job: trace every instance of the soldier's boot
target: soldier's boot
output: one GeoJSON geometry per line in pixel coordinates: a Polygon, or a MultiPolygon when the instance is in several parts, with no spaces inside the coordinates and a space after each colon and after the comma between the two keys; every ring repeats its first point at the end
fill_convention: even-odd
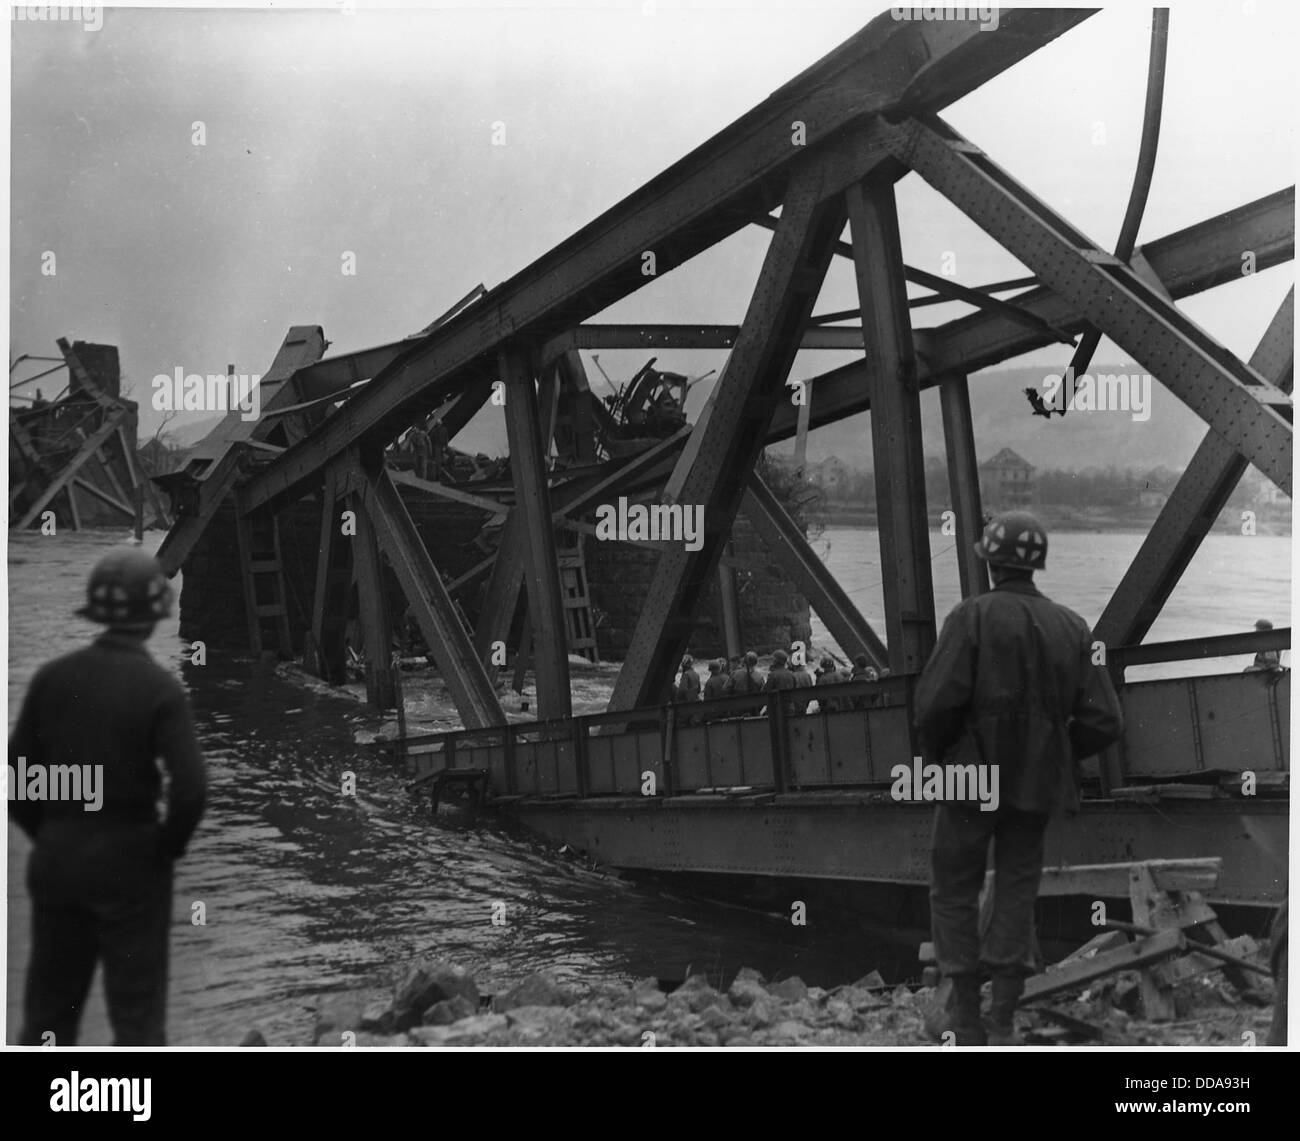
{"type": "Polygon", "coordinates": [[[946,1036],[950,1032],[953,1036],[952,1044],[958,1046],[982,1046],[986,1044],[986,1034],[980,1018],[980,981],[976,975],[964,976],[953,976],[948,981],[952,987],[945,1007],[926,1020],[925,1029],[931,1040],[947,1045],[946,1036]]]}
{"type": "Polygon", "coordinates": [[[987,1031],[987,1045],[992,1046],[1021,1046],[1025,1043],[1015,1029],[1014,1014],[1024,990],[1024,978],[994,975],[991,982],[992,996],[987,1031]]]}

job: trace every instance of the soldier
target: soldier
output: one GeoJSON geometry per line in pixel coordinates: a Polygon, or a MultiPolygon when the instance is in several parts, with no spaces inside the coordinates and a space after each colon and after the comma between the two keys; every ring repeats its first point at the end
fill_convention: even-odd
{"type": "Polygon", "coordinates": [[[679,702],[695,702],[700,700],[701,686],[698,675],[694,669],[693,659],[688,655],[683,658],[681,665],[679,683],[675,689],[675,699],[679,702]]]}
{"type": "Polygon", "coordinates": [[[931,911],[934,946],[939,969],[953,984],[945,1024],[928,1027],[934,1037],[951,1028],[959,1045],[1016,1045],[1013,1014],[1024,987],[1024,966],[1030,951],[1046,824],[1053,809],[1076,813],[1079,805],[1078,762],[1110,745],[1122,732],[1121,710],[1106,671],[1092,663],[1092,634],[1083,618],[1039,593],[1031,575],[1045,567],[1047,536],[1041,524],[1029,512],[1012,511],[994,517],[974,548],[990,566],[993,590],[964,600],[950,614],[915,689],[915,715],[921,749],[927,761],[957,765],[998,766],[999,800],[996,810],[982,812],[976,803],[941,803],[936,811],[932,850],[931,911]],[[982,945],[978,930],[978,901],[991,840],[996,870],[992,919],[982,945]],[[980,1021],[980,968],[992,977],[992,1004],[987,1031],[980,1021]]]}
{"type": "Polygon", "coordinates": [[[727,694],[728,677],[725,672],[725,663],[723,659],[716,659],[709,662],[710,675],[704,684],[703,699],[709,701],[724,698],[727,694]]]}
{"type": "MultiPolygon", "coordinates": [[[[875,668],[871,664],[866,654],[858,654],[854,659],[854,664],[849,680],[856,682],[877,682],[880,676],[875,668]]],[[[871,706],[873,698],[869,695],[859,695],[851,699],[849,707],[856,710],[867,710],[871,706]]]]}
{"type": "Polygon", "coordinates": [[[771,692],[796,688],[796,679],[787,666],[788,656],[785,651],[779,649],[773,652],[771,666],[762,692],[771,692]]]}
{"type": "MultiPolygon", "coordinates": [[[[824,655],[821,660],[816,682],[817,688],[840,684],[851,679],[850,675],[845,671],[838,669],[832,656],[824,655]]],[[[819,697],[819,706],[822,712],[840,712],[845,707],[841,701],[827,697],[819,697]]]]}
{"type": "Polygon", "coordinates": [[[747,695],[762,692],[764,688],[764,679],[761,673],[755,672],[759,656],[751,650],[745,656],[740,666],[731,674],[727,684],[727,692],[729,696],[747,695]]]}
{"type": "Polygon", "coordinates": [[[76,613],[108,627],[92,644],[43,665],[31,682],[9,744],[9,761],[15,772],[91,771],[98,776],[99,806],[62,799],[12,799],[9,814],[34,843],[26,876],[32,899],[32,941],[20,1044],[33,1044],[75,1045],[82,1009],[98,961],[102,960],[107,1003],[116,1045],[165,1045],[165,1011],[173,862],[182,855],[203,811],[206,779],[185,692],[178,680],[152,660],[144,645],[158,620],[170,613],[171,589],[156,558],[130,547],[105,554],[89,576],[87,605],[76,613]],[[158,757],[170,775],[167,815],[160,825],[155,805],[161,789],[158,757]]]}
{"type": "Polygon", "coordinates": [[[431,420],[428,431],[431,448],[431,478],[436,481],[440,481],[442,468],[446,462],[449,443],[449,434],[446,426],[438,415],[434,415],[431,420]]]}
{"type": "MultiPolygon", "coordinates": [[[[1261,650],[1256,654],[1251,666],[1247,667],[1245,672],[1268,671],[1281,671],[1280,650],[1261,650]]],[[[1260,632],[1268,631],[1273,629],[1273,624],[1267,619],[1258,619],[1255,624],[1255,629],[1260,632]]]]}
{"type": "Polygon", "coordinates": [[[429,434],[417,424],[410,432],[410,444],[415,457],[415,475],[420,479],[425,480],[429,478],[431,454],[431,443],[429,434]]]}

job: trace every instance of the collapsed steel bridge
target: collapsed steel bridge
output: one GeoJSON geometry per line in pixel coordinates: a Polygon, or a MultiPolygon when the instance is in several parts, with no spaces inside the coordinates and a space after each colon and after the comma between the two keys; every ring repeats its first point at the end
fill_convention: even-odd
{"type": "MultiPolygon", "coordinates": [[[[1096,625],[1118,679],[1135,654],[1196,657],[1215,646],[1138,647],[1249,463],[1291,495],[1293,290],[1289,291],[1248,363],[1237,358],[1177,309],[1177,300],[1240,278],[1243,250],[1260,272],[1293,258],[1294,187],[1137,247],[1135,241],[1158,138],[1164,18],[1157,15],[1142,155],[1117,249],[1101,249],[940,117],[946,107],[1091,16],[1090,10],[1008,10],[991,34],[972,21],[897,21],[886,13],[741,118],[501,286],[475,294],[423,332],[370,349],[327,358],[320,328],[293,327],[262,382],[263,418],[249,424],[233,415],[203,443],[172,489],[181,514],[159,555],[175,574],[223,503],[234,497],[243,551],[293,503],[315,495],[322,519],[309,655],[323,676],[336,677],[344,648],[327,587],[350,565],[367,629],[390,628],[381,568],[390,565],[467,729],[436,740],[421,765],[479,765],[537,826],[630,865],[924,882],[924,838],[914,812],[872,801],[884,754],[911,758],[909,689],[937,634],[921,443],[920,390],[939,388],[963,596],[988,589],[985,568],[970,551],[982,523],[968,375],[1048,344],[1069,343],[1082,367],[1105,334],[1207,422],[1209,431],[1096,625]],[[846,654],[864,653],[896,675],[878,705],[863,711],[794,716],[781,698],[761,721],[736,708],[681,726],[662,703],[738,514],[745,512],[846,654]],[[703,546],[662,551],[608,709],[597,723],[571,717],[569,655],[555,536],[613,497],[650,487],[666,502],[705,505],[703,546]],[[416,420],[437,411],[452,439],[487,402],[503,383],[513,491],[496,553],[475,570],[488,584],[478,624],[468,628],[398,492],[398,482],[444,497],[456,492],[389,472],[383,450],[416,420]],[[885,631],[872,629],[761,480],[751,474],[765,445],[870,410],[885,603],[885,631]],[[728,362],[698,422],[635,456],[550,472],[545,455],[558,431],[590,422],[592,395],[579,349],[728,348],[728,362]],[[741,325],[631,326],[586,323],[610,305],[749,225],[773,233],[741,325]],[[914,171],[1023,263],[1033,277],[972,288],[905,264],[894,187],[914,171]],[[490,649],[504,638],[525,596],[537,678],[538,723],[507,726],[490,649]],[[851,259],[860,299],[860,327],[812,311],[833,257],[851,259]],[[785,382],[800,348],[861,349],[861,360],[808,380],[803,425],[785,382]],[[908,281],[973,307],[969,315],[924,330],[911,327],[908,281]],[[640,773],[658,772],[658,796],[639,797],[640,773]],[[339,538],[341,509],[356,512],[356,538],[339,538]],[[718,791],[747,785],[745,807],[718,791]],[[654,251],[658,277],[643,275],[644,252],[654,251]],[[827,812],[842,821],[817,844],[827,812]]],[[[1098,796],[1060,852],[1073,863],[1156,856],[1248,837],[1226,874],[1235,896],[1261,901],[1274,891],[1286,861],[1286,803],[1197,794],[1181,806],[1196,823],[1160,831],[1125,792],[1181,777],[1255,768],[1284,780],[1289,766],[1289,682],[1225,674],[1210,699],[1203,679],[1123,686],[1131,734],[1097,766],[1098,796]],[[1236,722],[1232,749],[1212,747],[1214,710],[1251,710],[1236,722]],[[1161,749],[1161,726],[1186,733],[1187,748],[1161,749]]],[[[245,602],[255,649],[269,622],[287,653],[282,603],[256,586],[280,572],[276,559],[245,556],[245,602]]],[[[368,655],[368,691],[376,705],[393,705],[393,665],[381,653],[368,655]]],[[[1249,640],[1249,649],[1289,645],[1289,630],[1249,640]]]]}

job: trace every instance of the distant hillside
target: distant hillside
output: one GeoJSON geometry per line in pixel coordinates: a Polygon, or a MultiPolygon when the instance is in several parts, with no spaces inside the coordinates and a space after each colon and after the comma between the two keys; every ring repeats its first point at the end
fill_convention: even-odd
{"type": "MultiPolygon", "coordinates": [[[[1207,430],[1204,422],[1155,380],[1150,383],[1149,419],[1134,422],[1130,413],[1073,411],[1047,419],[1033,414],[1023,390],[1030,386],[1041,392],[1049,368],[1037,367],[988,371],[971,378],[970,388],[977,452],[982,460],[1009,446],[1035,466],[1077,470],[1093,467],[1184,467],[1207,430]]],[[[850,467],[869,469],[871,462],[870,420],[865,413],[813,431],[808,438],[808,457],[816,462],[834,454],[850,467]]],[[[943,455],[942,421],[936,391],[922,394],[923,426],[926,455],[943,455]]],[[[1093,364],[1090,373],[1142,373],[1136,365],[1093,364]]],[[[778,451],[791,450],[792,444],[782,444],[778,451]]]]}
{"type": "MultiPolygon", "coordinates": [[[[226,413],[219,412],[203,414],[193,413],[180,415],[167,425],[163,432],[168,441],[176,446],[184,448],[192,447],[207,435],[225,417],[226,413]]],[[[142,439],[152,436],[152,432],[142,432],[142,439]]]]}

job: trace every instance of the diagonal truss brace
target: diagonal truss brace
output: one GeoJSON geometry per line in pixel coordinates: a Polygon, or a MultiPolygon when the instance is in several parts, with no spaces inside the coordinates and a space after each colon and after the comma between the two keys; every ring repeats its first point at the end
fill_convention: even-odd
{"type": "MultiPolygon", "coordinates": [[[[1094,636],[1111,647],[1141,643],[1246,469],[1248,462],[1214,431],[1206,434],[1122,579],[1097,624],[1094,636]]],[[[1294,366],[1294,286],[1287,294],[1251,358],[1251,367],[1269,378],[1283,391],[1291,392],[1294,366]]]]}
{"type": "Polygon", "coordinates": [[[553,430],[557,387],[543,383],[542,394],[548,409],[541,411],[529,354],[524,347],[502,349],[499,367],[506,386],[506,420],[516,503],[510,521],[521,520],[529,615],[533,636],[538,717],[545,720],[569,717],[572,711],[565,623],[545,458],[553,430]]]}
{"type": "Polygon", "coordinates": [[[367,516],[379,546],[387,556],[466,727],[479,728],[505,724],[505,718],[494,689],[470,641],[455,606],[395,486],[382,468],[374,475],[357,464],[350,474],[350,484],[367,516]]]}
{"type": "MultiPolygon", "coordinates": [[[[798,345],[797,333],[807,322],[846,217],[843,195],[829,192],[820,171],[803,171],[788,192],[779,226],[769,246],[760,277],[723,379],[715,389],[711,414],[701,428],[700,444],[682,478],[671,481],[682,489],[676,500],[688,510],[702,510],[704,518],[698,551],[679,544],[661,555],[609,706],[613,711],[658,703],[690,636],[696,604],[714,575],[744,493],[743,474],[753,470],[775,408],[784,397],[784,385],[798,345]]],[[[869,169],[878,159],[874,155],[858,162],[869,169]]]]}
{"type": "Polygon", "coordinates": [[[926,122],[913,120],[892,128],[894,153],[1038,275],[1043,284],[1072,301],[1086,319],[1137,359],[1233,446],[1290,495],[1291,486],[1292,435],[1290,399],[1201,330],[1129,266],[1098,247],[937,118],[926,122]]]}
{"type": "Polygon", "coordinates": [[[851,658],[864,652],[879,669],[888,665],[888,653],[885,645],[810,545],[807,539],[758,475],[752,472],[741,509],[754,526],[766,547],[805,596],[841,648],[851,658]]]}

